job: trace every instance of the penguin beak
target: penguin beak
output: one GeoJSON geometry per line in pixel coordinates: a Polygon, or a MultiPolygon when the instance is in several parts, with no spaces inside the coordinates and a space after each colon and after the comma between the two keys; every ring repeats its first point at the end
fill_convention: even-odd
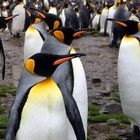
{"type": "Polygon", "coordinates": [[[61,58],[56,60],[53,64],[55,67],[55,65],[59,65],[63,63],[64,62],[71,60],[71,59],[83,56],[87,55],[83,53],[74,53],[76,54],[71,54],[64,56],[61,58]]]}
{"type": "Polygon", "coordinates": [[[87,34],[85,33],[95,30],[92,28],[84,28],[82,29],[74,32],[76,33],[73,34],[73,38],[80,37],[82,35],[87,34]]]}
{"type": "Polygon", "coordinates": [[[13,19],[15,17],[19,15],[20,14],[15,14],[17,15],[10,16],[5,18],[5,21],[9,21],[13,19]]]}
{"type": "Polygon", "coordinates": [[[75,32],[73,35],[74,38],[78,37],[86,33],[86,31],[77,31],[79,32],[75,32]]]}
{"type": "Polygon", "coordinates": [[[45,19],[47,17],[41,12],[36,10],[37,14],[43,18],[45,19]]]}
{"type": "Polygon", "coordinates": [[[127,27],[127,24],[122,21],[121,21],[114,19],[106,19],[108,20],[116,23],[124,27],[127,27]]]}

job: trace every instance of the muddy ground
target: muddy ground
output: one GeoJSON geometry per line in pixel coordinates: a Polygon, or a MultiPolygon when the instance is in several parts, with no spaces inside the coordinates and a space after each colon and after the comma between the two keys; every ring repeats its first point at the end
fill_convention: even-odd
{"type": "MultiPolygon", "coordinates": [[[[118,49],[114,48],[108,48],[110,41],[109,37],[105,37],[97,35],[87,35],[89,36],[82,37],[73,41],[72,46],[76,48],[77,52],[82,52],[88,55],[85,57],[81,58],[85,69],[87,79],[88,89],[90,111],[89,116],[89,140],[119,140],[123,139],[118,135],[131,131],[130,124],[128,123],[123,123],[117,120],[116,117],[110,117],[105,121],[101,121],[106,117],[100,115],[105,114],[105,115],[116,114],[120,114],[122,108],[118,109],[111,107],[112,103],[119,106],[118,88],[117,75],[117,63],[118,49]],[[111,109],[104,109],[104,107],[109,104],[110,104],[111,109]],[[99,116],[99,120],[95,119],[94,115],[99,116]],[[93,113],[97,112],[97,114],[93,113]],[[92,113],[94,114],[92,117],[92,113]]],[[[6,57],[6,69],[5,80],[1,80],[1,74],[0,77],[0,85],[14,86],[18,83],[15,84],[17,78],[20,72],[20,68],[22,67],[23,63],[23,52],[24,34],[19,38],[13,38],[7,31],[0,34],[0,36],[2,39],[3,44],[6,57]]],[[[8,110],[14,98],[15,97],[11,95],[12,96],[2,97],[1,96],[0,105],[8,110]]]]}

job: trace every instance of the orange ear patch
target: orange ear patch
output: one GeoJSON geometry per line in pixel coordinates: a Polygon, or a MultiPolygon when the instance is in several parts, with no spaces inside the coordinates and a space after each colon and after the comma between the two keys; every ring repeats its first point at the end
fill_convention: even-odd
{"type": "Polygon", "coordinates": [[[27,71],[34,75],[35,75],[34,71],[35,65],[35,61],[32,59],[28,59],[25,64],[25,69],[26,67],[27,71]]]}
{"type": "Polygon", "coordinates": [[[53,35],[54,33],[54,35],[59,41],[64,42],[64,35],[62,31],[58,30],[54,31],[53,35]]]}
{"type": "Polygon", "coordinates": [[[138,29],[140,32],[140,21],[138,24],[138,29]]]}
{"type": "Polygon", "coordinates": [[[73,55],[72,57],[62,58],[57,60],[52,64],[54,65],[58,65],[73,58],[75,57],[73,55]]]}
{"type": "Polygon", "coordinates": [[[53,29],[57,28],[60,24],[60,23],[57,19],[54,23],[53,29]]]}
{"type": "Polygon", "coordinates": [[[113,21],[122,26],[127,27],[127,24],[124,23],[119,21],[113,20],[113,21]]]}
{"type": "Polygon", "coordinates": [[[41,21],[41,19],[40,18],[36,18],[35,21],[35,23],[37,23],[41,21]]]}

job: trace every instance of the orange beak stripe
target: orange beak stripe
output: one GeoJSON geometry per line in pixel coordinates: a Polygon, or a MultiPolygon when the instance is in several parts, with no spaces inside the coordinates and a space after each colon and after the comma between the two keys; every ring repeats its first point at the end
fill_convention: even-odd
{"type": "Polygon", "coordinates": [[[127,27],[127,24],[124,23],[119,21],[114,20],[114,22],[115,22],[120,25],[126,27],[127,27]]]}
{"type": "Polygon", "coordinates": [[[73,37],[77,37],[87,32],[85,31],[79,31],[75,33],[74,32],[73,37]]]}
{"type": "MultiPolygon", "coordinates": [[[[5,18],[5,20],[10,20],[10,19],[13,19],[15,16],[10,16],[10,17],[5,18]]],[[[16,15],[17,16],[17,15],[16,15]]]]}
{"type": "Polygon", "coordinates": [[[57,60],[52,64],[54,65],[58,65],[73,58],[74,58],[74,56],[70,56],[72,57],[62,58],[57,60]]]}
{"type": "Polygon", "coordinates": [[[45,19],[46,17],[44,14],[38,11],[36,11],[41,17],[45,19]]]}

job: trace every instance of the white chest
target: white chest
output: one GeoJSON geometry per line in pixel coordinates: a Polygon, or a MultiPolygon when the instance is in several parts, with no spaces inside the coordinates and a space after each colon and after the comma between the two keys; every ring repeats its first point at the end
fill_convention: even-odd
{"type": "Polygon", "coordinates": [[[24,139],[31,140],[50,140],[48,139],[55,140],[67,140],[67,127],[66,122],[67,124],[67,119],[64,104],[62,95],[56,84],[55,84],[53,80],[49,79],[46,80],[38,84],[32,88],[29,94],[26,102],[22,111],[20,126],[16,136],[16,140],[26,140],[24,139]]]}
{"type": "Polygon", "coordinates": [[[124,37],[121,44],[119,53],[118,64],[118,76],[119,88],[121,100],[122,105],[124,113],[129,117],[133,119],[135,123],[138,123],[140,127],[140,124],[140,102],[140,63],[140,48],[139,41],[136,39],[132,37],[124,37]]]}
{"type": "Polygon", "coordinates": [[[36,30],[32,32],[27,30],[26,34],[25,35],[24,50],[24,62],[30,57],[35,54],[40,52],[43,44],[44,43],[38,31],[36,31],[36,30]]]}

